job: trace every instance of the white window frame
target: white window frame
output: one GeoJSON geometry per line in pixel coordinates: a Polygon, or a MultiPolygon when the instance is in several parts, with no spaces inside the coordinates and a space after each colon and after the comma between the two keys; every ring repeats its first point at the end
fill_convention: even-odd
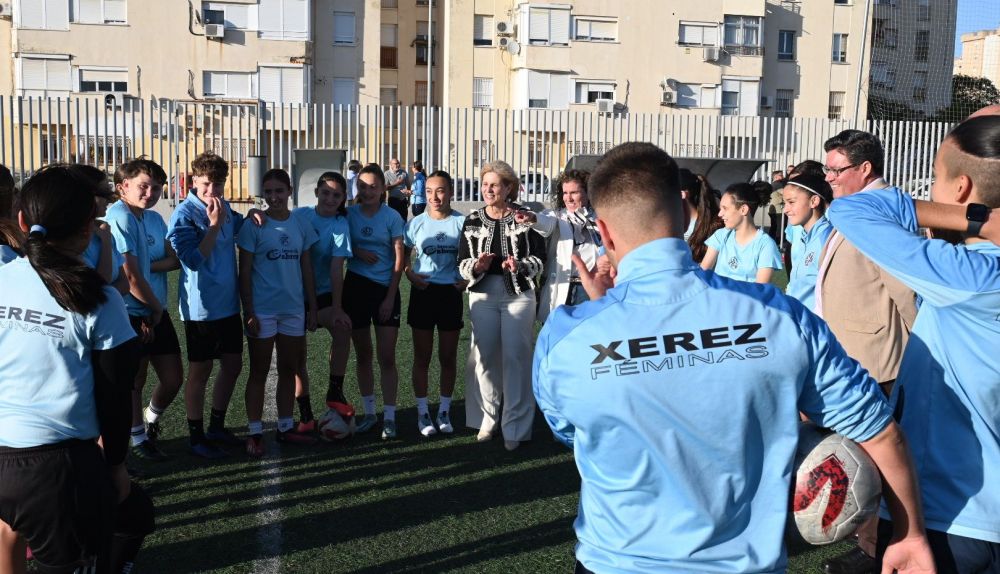
{"type": "Polygon", "coordinates": [[[307,41],[311,39],[312,31],[311,27],[312,19],[312,4],[311,0],[259,0],[258,9],[258,38],[268,40],[307,41]],[[285,13],[285,6],[291,4],[300,2],[305,5],[305,13],[304,18],[305,30],[286,30],[284,21],[285,13]],[[278,4],[280,8],[279,12],[281,20],[280,27],[276,30],[263,30],[264,20],[261,16],[263,7],[265,2],[278,4]]]}
{"type": "Polygon", "coordinates": [[[832,37],[831,58],[831,63],[844,64],[848,63],[848,56],[849,34],[845,33],[834,33],[832,37]]]}
{"type": "Polygon", "coordinates": [[[572,16],[571,25],[573,31],[572,38],[575,41],[613,43],[618,41],[618,23],[617,18],[613,17],[591,16],[572,16]],[[601,37],[594,37],[593,33],[593,23],[604,23],[611,24],[614,30],[613,36],[609,38],[601,37]]]}
{"type": "Polygon", "coordinates": [[[128,6],[128,0],[89,0],[100,4],[99,14],[101,18],[93,21],[80,19],[80,15],[82,10],[81,5],[82,0],[72,0],[70,16],[70,22],[76,24],[107,25],[126,25],[128,22],[127,16],[128,6]],[[108,19],[108,11],[106,7],[109,2],[119,2],[124,5],[124,19],[108,19]]]}
{"type": "Polygon", "coordinates": [[[26,92],[42,92],[41,97],[68,97],[73,87],[72,75],[72,71],[70,63],[70,55],[66,54],[32,53],[22,53],[14,60],[17,83],[17,92],[21,95],[25,95],[26,92]],[[44,87],[40,88],[25,88],[24,84],[23,69],[24,60],[41,60],[46,62],[45,67],[46,82],[44,87]],[[67,75],[66,78],[66,89],[61,89],[51,88],[48,84],[48,67],[50,61],[57,61],[65,63],[67,75]]]}
{"type": "Polygon", "coordinates": [[[759,16],[732,14],[726,14],[724,18],[722,38],[722,43],[730,53],[737,52],[741,55],[760,55],[760,50],[763,46],[764,36],[764,19],[759,16]],[[752,41],[748,37],[755,28],[756,32],[756,42],[752,41]],[[734,37],[732,43],[728,39],[731,30],[734,37]]]}
{"type": "Polygon", "coordinates": [[[353,46],[357,43],[356,20],[356,14],[352,11],[345,11],[335,10],[333,13],[333,29],[334,37],[333,44],[336,46],[353,46]],[[350,24],[350,37],[348,38],[347,34],[341,34],[342,30],[338,31],[338,18],[346,19],[349,18],[350,24]]]}
{"type": "Polygon", "coordinates": [[[707,46],[712,47],[720,45],[721,36],[719,23],[715,22],[687,21],[679,21],[678,32],[678,44],[682,46],[707,46]],[[687,29],[693,33],[697,29],[699,40],[698,42],[684,41],[687,29]],[[714,32],[714,41],[705,38],[708,31],[714,32]]]}
{"type": "Polygon", "coordinates": [[[258,72],[252,71],[210,70],[204,70],[202,73],[202,92],[205,99],[217,100],[234,99],[244,100],[257,98],[258,72]],[[216,86],[212,85],[213,90],[210,94],[208,90],[208,83],[209,74],[222,74],[225,78],[225,90],[221,92],[216,91],[216,86]],[[238,94],[234,95],[234,90],[229,88],[234,84],[238,85],[242,81],[246,82],[246,91],[238,94]]]}
{"type": "Polygon", "coordinates": [[[495,33],[495,20],[493,16],[486,14],[474,14],[473,37],[473,45],[476,47],[489,47],[494,45],[493,41],[493,37],[495,33]],[[477,27],[481,33],[477,36],[477,27]]]}
{"type": "Polygon", "coordinates": [[[761,77],[723,76],[720,88],[720,107],[722,115],[747,116],[756,116],[759,110],[761,77]],[[739,89],[735,106],[725,106],[725,97],[726,93],[735,93],[731,90],[726,90],[726,83],[737,82],[739,89]]]}
{"type": "Polygon", "coordinates": [[[589,101],[591,92],[602,93],[610,93],[611,97],[607,99],[616,100],[616,91],[617,83],[613,80],[574,79],[572,87],[573,91],[572,95],[574,104],[580,104],[584,105],[596,103],[596,99],[604,99],[606,98],[597,98],[593,101],[589,101]],[[611,88],[608,90],[592,89],[601,87],[611,88]],[[581,90],[583,96],[581,99],[581,90]]]}
{"type": "Polygon", "coordinates": [[[14,8],[14,15],[13,24],[14,28],[19,29],[58,30],[69,30],[70,17],[69,4],[67,0],[13,0],[18,3],[14,8]],[[41,25],[37,27],[31,27],[25,26],[23,21],[24,5],[29,3],[35,6],[41,6],[41,25]],[[58,14],[50,14],[51,10],[59,10],[58,14]],[[65,20],[65,25],[56,25],[61,23],[65,20]],[[64,20],[59,16],[65,16],[64,20]]]}
{"type": "Polygon", "coordinates": [[[111,92],[122,93],[128,93],[128,68],[117,66],[100,66],[83,65],[73,67],[73,91],[79,93],[107,93],[111,92]],[[83,91],[82,86],[84,81],[83,77],[86,72],[99,72],[118,73],[125,74],[126,90],[119,92],[112,90],[103,90],[83,91]]]}
{"type": "Polygon", "coordinates": [[[222,11],[224,15],[224,29],[229,30],[257,31],[257,26],[258,14],[256,5],[231,3],[225,2],[216,2],[204,2],[202,5],[202,10],[211,10],[222,11]],[[238,20],[233,19],[236,11],[240,10],[245,11],[246,24],[241,27],[238,20]]]}
{"type": "MultiPolygon", "coordinates": [[[[300,66],[290,65],[266,64],[268,65],[259,65],[257,70],[256,91],[256,97],[261,100],[260,74],[263,69],[286,69],[301,70],[302,74],[302,95],[301,104],[304,105],[311,102],[311,94],[309,88],[311,84],[311,67],[307,65],[300,66]]],[[[301,102],[287,102],[282,99],[281,101],[266,100],[272,102],[276,105],[285,106],[298,104],[301,102]]],[[[283,85],[281,91],[284,92],[283,85]]]]}
{"type": "Polygon", "coordinates": [[[475,108],[493,108],[494,83],[493,78],[487,77],[473,77],[473,91],[472,106],[475,108]]]}
{"type": "Polygon", "coordinates": [[[544,46],[568,46],[571,34],[572,19],[571,14],[571,5],[567,4],[522,4],[524,28],[528,33],[524,35],[529,45],[544,46]],[[565,31],[554,25],[556,16],[566,24],[565,31]],[[541,12],[545,12],[545,31],[537,29],[541,20],[541,12]],[[535,19],[536,25],[532,25],[532,12],[539,14],[535,19]]]}

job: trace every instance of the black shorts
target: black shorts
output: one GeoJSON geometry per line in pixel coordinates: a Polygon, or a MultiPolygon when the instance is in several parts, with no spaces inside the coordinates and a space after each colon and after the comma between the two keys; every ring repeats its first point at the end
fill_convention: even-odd
{"type": "MultiPolygon", "coordinates": [[[[317,310],[321,310],[332,306],[333,302],[332,293],[324,293],[316,296],[317,304],[317,310]]],[[[305,311],[308,312],[309,310],[309,302],[306,300],[304,303],[305,311]]]]}
{"type": "Polygon", "coordinates": [[[462,292],[450,284],[437,284],[431,283],[424,289],[412,288],[408,305],[407,322],[410,327],[421,330],[433,330],[436,326],[439,331],[460,331],[463,327],[463,317],[464,305],[462,292]]]}
{"type": "MultiPolygon", "coordinates": [[[[154,340],[150,343],[141,345],[143,355],[167,355],[180,354],[180,344],[172,321],[168,313],[164,312],[160,321],[154,329],[154,340]]],[[[141,330],[140,330],[143,317],[129,316],[132,328],[141,339],[141,330]]]]}
{"type": "Polygon", "coordinates": [[[395,295],[392,312],[388,320],[384,322],[378,320],[378,310],[386,295],[388,287],[356,273],[348,271],[345,276],[342,300],[343,308],[351,320],[353,329],[367,329],[370,325],[400,327],[401,301],[398,289],[395,295]]]}
{"type": "Polygon", "coordinates": [[[212,361],[224,354],[243,354],[243,332],[242,319],[238,313],[221,319],[206,321],[184,321],[187,349],[188,362],[212,361]]]}
{"type": "Polygon", "coordinates": [[[25,538],[35,558],[35,567],[42,572],[66,572],[89,563],[110,539],[114,521],[115,494],[101,451],[95,441],[69,440],[55,444],[21,449],[0,447],[0,519],[25,538]]]}

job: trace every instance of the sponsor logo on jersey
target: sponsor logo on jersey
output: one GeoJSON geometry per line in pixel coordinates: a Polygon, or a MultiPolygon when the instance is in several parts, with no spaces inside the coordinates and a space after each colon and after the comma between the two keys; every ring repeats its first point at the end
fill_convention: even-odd
{"type": "Polygon", "coordinates": [[[53,338],[62,339],[64,334],[66,317],[32,309],[10,306],[0,306],[0,328],[20,331],[26,333],[36,333],[53,338]]]}
{"type": "Polygon", "coordinates": [[[592,344],[590,348],[597,353],[592,360],[590,369],[591,377],[595,380],[603,376],[622,376],[695,367],[707,364],[719,364],[729,360],[759,359],[768,356],[767,338],[762,334],[763,324],[755,323],[703,329],[696,332],[680,332],[613,341],[603,344],[592,344]]]}

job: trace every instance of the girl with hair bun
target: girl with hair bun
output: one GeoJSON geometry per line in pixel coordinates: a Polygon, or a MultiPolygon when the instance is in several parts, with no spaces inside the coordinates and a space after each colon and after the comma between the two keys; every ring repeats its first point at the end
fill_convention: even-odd
{"type": "Polygon", "coordinates": [[[701,262],[701,267],[706,270],[713,270],[719,275],[746,282],[768,283],[775,269],[782,269],[781,256],[775,241],[754,224],[753,218],[756,211],[766,199],[749,183],[738,183],[729,186],[723,194],[720,204],[719,216],[723,221],[724,227],[716,231],[706,242],[707,248],[705,256],[701,262]]]}

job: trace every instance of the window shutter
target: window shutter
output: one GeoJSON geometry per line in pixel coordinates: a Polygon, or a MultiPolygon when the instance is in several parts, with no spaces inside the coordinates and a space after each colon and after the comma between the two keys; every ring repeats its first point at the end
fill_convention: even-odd
{"type": "Polygon", "coordinates": [[[126,0],[104,0],[104,22],[127,22],[127,7],[126,0]]]}
{"type": "Polygon", "coordinates": [[[551,109],[567,109],[569,104],[570,83],[568,74],[550,74],[549,79],[550,86],[549,93],[549,103],[548,107],[551,109]]]}
{"type": "Polygon", "coordinates": [[[591,23],[591,37],[594,37],[604,39],[616,39],[615,22],[599,21],[595,21],[591,23]]]}
{"type": "Polygon", "coordinates": [[[283,7],[283,35],[285,38],[308,39],[308,27],[309,17],[307,0],[284,0],[283,7]]]}
{"type": "Polygon", "coordinates": [[[47,90],[56,91],[71,91],[72,85],[69,60],[57,60],[51,59],[46,61],[46,86],[47,90]]]}
{"type": "Polygon", "coordinates": [[[570,20],[570,10],[559,9],[550,11],[551,25],[551,44],[569,44],[570,20]]]}
{"type": "Polygon", "coordinates": [[[305,86],[304,79],[304,68],[281,68],[281,102],[287,104],[300,104],[304,103],[304,90],[305,86]]]}
{"type": "Polygon", "coordinates": [[[706,45],[713,46],[719,45],[719,31],[718,26],[711,26],[702,28],[703,38],[702,43],[706,45]]]}
{"type": "Polygon", "coordinates": [[[73,21],[84,23],[97,23],[102,21],[101,8],[101,0],[79,0],[76,6],[77,11],[74,15],[73,21]]]}
{"type": "Polygon", "coordinates": [[[543,9],[529,9],[529,41],[538,41],[547,42],[550,40],[549,29],[549,10],[543,9]]]}
{"type": "Polygon", "coordinates": [[[386,47],[397,47],[397,26],[394,24],[383,24],[381,27],[381,46],[386,47]]]}
{"type": "Polygon", "coordinates": [[[17,17],[15,24],[18,28],[35,29],[39,29],[43,27],[44,21],[44,7],[42,3],[37,0],[19,0],[18,4],[18,8],[15,13],[17,17]]]}
{"type": "Polygon", "coordinates": [[[354,79],[336,78],[333,81],[333,103],[336,105],[354,105],[355,89],[354,79]]]}
{"type": "Polygon", "coordinates": [[[210,96],[224,93],[224,80],[220,72],[215,72],[205,71],[203,74],[203,96],[210,96]]]}
{"type": "Polygon", "coordinates": [[[45,60],[26,58],[21,58],[21,83],[20,88],[23,90],[44,90],[46,87],[46,77],[45,60]]]}
{"type": "Polygon", "coordinates": [[[741,81],[740,111],[740,115],[747,116],[756,116],[758,113],[758,106],[760,101],[759,86],[759,82],[751,81],[741,81]]]}
{"type": "Polygon", "coordinates": [[[529,100],[540,99],[547,100],[549,96],[549,78],[547,74],[541,73],[532,70],[528,70],[528,96],[529,100]]]}
{"type": "Polygon", "coordinates": [[[281,68],[261,67],[258,72],[259,99],[265,101],[279,103],[281,102],[281,68]]]}
{"type": "Polygon", "coordinates": [[[258,27],[262,36],[269,37],[280,37],[282,26],[282,0],[260,0],[258,11],[258,27]]]}
{"type": "Polygon", "coordinates": [[[43,0],[45,5],[45,16],[44,29],[67,30],[69,22],[69,0],[43,0]]]}
{"type": "Polygon", "coordinates": [[[680,42],[690,44],[701,44],[703,36],[702,32],[704,28],[700,26],[685,24],[681,24],[680,35],[680,42]]]}
{"type": "Polygon", "coordinates": [[[249,29],[249,7],[244,5],[234,5],[230,4],[224,6],[225,22],[226,27],[243,30],[249,29]]]}
{"type": "MultiPolygon", "coordinates": [[[[355,16],[353,12],[334,12],[334,42],[340,44],[353,44],[355,41],[355,16]]],[[[384,30],[385,26],[383,26],[383,38],[384,36],[384,30]]],[[[383,41],[382,45],[386,45],[383,41]]]]}

